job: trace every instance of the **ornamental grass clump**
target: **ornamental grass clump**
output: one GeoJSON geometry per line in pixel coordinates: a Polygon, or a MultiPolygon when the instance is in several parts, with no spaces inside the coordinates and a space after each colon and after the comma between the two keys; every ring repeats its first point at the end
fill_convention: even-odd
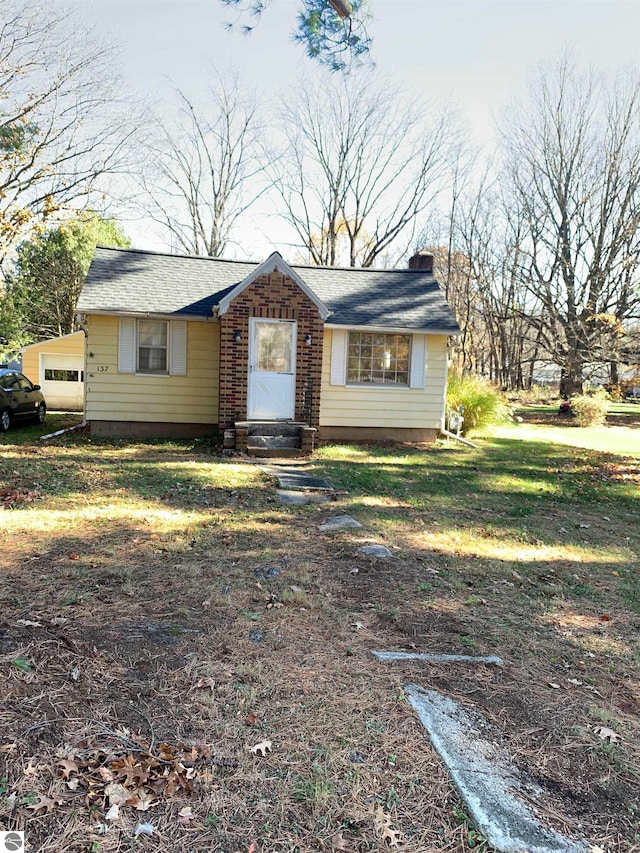
{"type": "Polygon", "coordinates": [[[589,427],[600,426],[605,423],[608,409],[608,397],[604,389],[600,389],[590,396],[582,395],[572,397],[570,401],[572,411],[576,424],[581,427],[589,427]]]}
{"type": "Polygon", "coordinates": [[[508,421],[509,413],[508,406],[502,394],[486,380],[473,374],[461,374],[455,371],[450,371],[448,378],[447,399],[447,410],[457,410],[462,406],[464,420],[461,434],[466,435],[472,432],[481,432],[492,425],[508,421]]]}

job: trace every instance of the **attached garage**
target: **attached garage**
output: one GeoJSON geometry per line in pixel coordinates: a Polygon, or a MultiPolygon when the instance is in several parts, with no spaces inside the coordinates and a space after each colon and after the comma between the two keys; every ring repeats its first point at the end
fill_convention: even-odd
{"type": "Polygon", "coordinates": [[[44,341],[25,347],[21,350],[22,358],[22,371],[31,381],[40,385],[49,410],[82,411],[84,407],[85,335],[81,331],[57,338],[44,341]]]}

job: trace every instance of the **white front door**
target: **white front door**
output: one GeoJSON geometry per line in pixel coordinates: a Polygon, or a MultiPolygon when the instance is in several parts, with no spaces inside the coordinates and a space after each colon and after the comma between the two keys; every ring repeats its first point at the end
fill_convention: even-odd
{"type": "Polygon", "coordinates": [[[248,395],[248,418],[263,420],[293,419],[295,411],[295,378],[296,322],[258,318],[250,318],[250,325],[248,395]]]}

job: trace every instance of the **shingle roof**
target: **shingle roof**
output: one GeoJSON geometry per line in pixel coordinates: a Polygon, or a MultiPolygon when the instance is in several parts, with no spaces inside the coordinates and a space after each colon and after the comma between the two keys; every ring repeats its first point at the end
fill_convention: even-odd
{"type": "MultiPolygon", "coordinates": [[[[141,313],[174,315],[209,316],[223,297],[250,275],[260,264],[201,257],[172,255],[155,252],[97,247],[78,302],[78,310],[87,313],[141,313]]],[[[328,325],[393,327],[430,330],[456,335],[460,330],[433,275],[419,270],[386,270],[329,268],[291,265],[293,270],[330,310],[328,325]]]]}

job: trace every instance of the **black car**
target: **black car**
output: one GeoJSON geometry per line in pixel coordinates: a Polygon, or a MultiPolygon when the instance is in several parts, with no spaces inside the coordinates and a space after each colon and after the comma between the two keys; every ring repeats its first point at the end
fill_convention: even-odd
{"type": "Polygon", "coordinates": [[[0,432],[6,431],[13,422],[23,420],[32,421],[36,423],[43,423],[46,415],[46,404],[39,385],[34,385],[22,374],[10,369],[0,369],[0,432]]]}

